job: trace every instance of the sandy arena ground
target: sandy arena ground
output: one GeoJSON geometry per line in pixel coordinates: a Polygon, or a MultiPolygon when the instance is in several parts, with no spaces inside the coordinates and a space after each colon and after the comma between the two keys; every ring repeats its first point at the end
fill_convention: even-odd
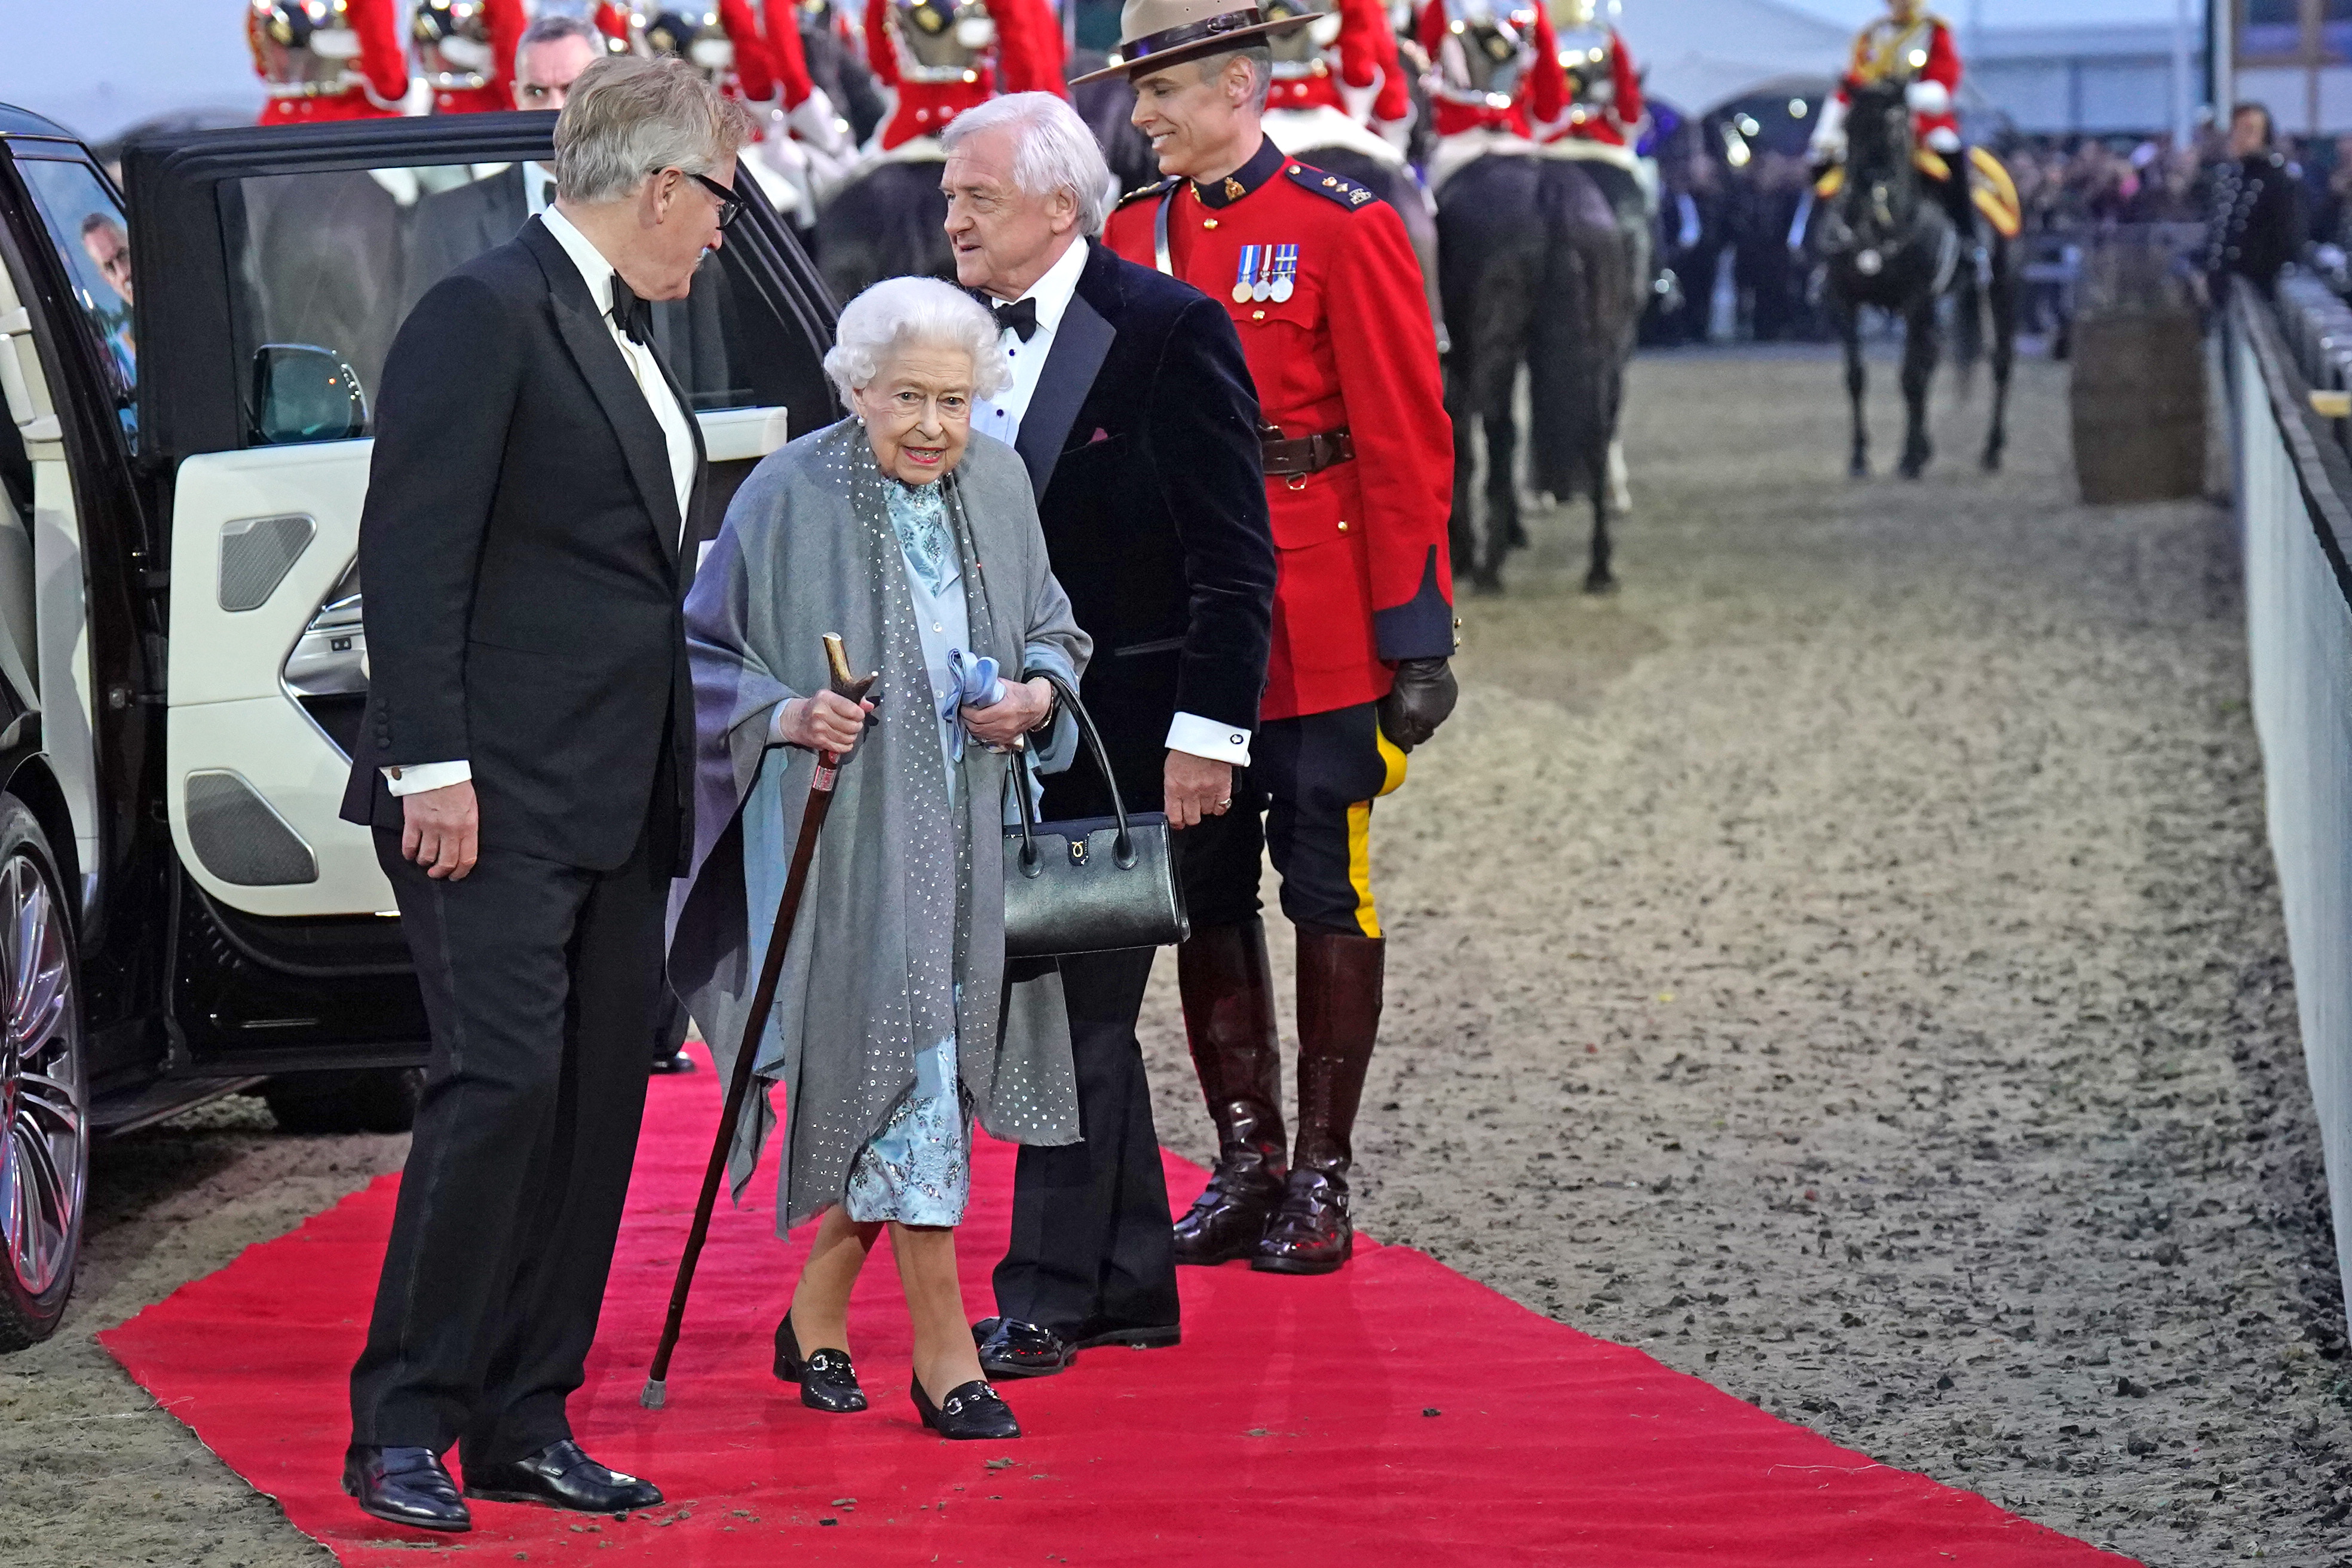
{"type": "MultiPolygon", "coordinates": [[[[1538,513],[1506,598],[1466,601],[1462,710],[1376,819],[1377,882],[1392,941],[1388,1024],[1360,1128],[1360,1222],[1594,1333],[1626,1342],[1837,1440],[2157,1564],[2352,1563],[2344,1324],[2248,715],[2237,575],[2223,513],[2199,503],[2097,510],[2073,504],[2061,365],[2021,363],[2011,470],[1990,481],[1967,468],[1982,410],[1942,411],[1943,458],[1922,484],[1845,482],[1836,366],[1819,354],[1752,353],[1644,358],[1634,367],[1627,441],[1638,510],[1622,530],[1618,597],[1580,595],[1582,515],[1538,513]]],[[[0,1563],[315,1564],[322,1556],[127,1381],[89,1337],[398,1162],[399,1139],[286,1140],[241,1100],[106,1150],[81,1295],[57,1341],[0,1364],[0,1563]]],[[[1195,1158],[1210,1153],[1163,962],[1148,1029],[1164,1137],[1195,1158]]],[[[1877,374],[1882,461],[1897,437],[1890,365],[1877,374]]]]}

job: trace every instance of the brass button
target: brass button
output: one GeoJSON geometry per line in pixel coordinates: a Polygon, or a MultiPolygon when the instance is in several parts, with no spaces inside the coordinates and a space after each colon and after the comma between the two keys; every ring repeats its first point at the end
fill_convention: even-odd
{"type": "Polygon", "coordinates": [[[1265,319],[1265,312],[1262,310],[1253,311],[1252,318],[1255,321],[1262,321],[1265,319]]]}
{"type": "Polygon", "coordinates": [[[1338,528],[1339,531],[1346,531],[1349,527],[1349,523],[1343,520],[1338,522],[1338,528]]]}
{"type": "Polygon", "coordinates": [[[1203,219],[1203,226],[1208,229],[1214,229],[1219,226],[1218,220],[1212,218],[1203,219]]]}

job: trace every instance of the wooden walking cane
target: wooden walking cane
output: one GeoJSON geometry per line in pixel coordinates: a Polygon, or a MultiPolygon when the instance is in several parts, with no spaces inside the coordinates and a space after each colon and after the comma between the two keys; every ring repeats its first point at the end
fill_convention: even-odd
{"type": "MultiPolygon", "coordinates": [[[[693,1219],[668,1306],[667,1320],[639,1403],[647,1409],[660,1409],[666,1404],[666,1378],[734,1133],[751,1080],[759,1046],[772,1011],[782,964],[822,827],[831,804],[842,756],[830,751],[820,750],[772,932],[744,1029],[693,1219]]],[[[825,634],[823,639],[830,669],[830,689],[854,702],[863,700],[878,678],[878,672],[853,679],[839,634],[825,634]]]]}

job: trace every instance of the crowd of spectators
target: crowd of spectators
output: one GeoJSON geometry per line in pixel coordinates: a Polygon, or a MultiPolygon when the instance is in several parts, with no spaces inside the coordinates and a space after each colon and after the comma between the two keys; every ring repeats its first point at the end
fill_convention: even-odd
{"type": "MultiPolygon", "coordinates": [[[[1644,341],[1665,344],[1729,335],[1757,341],[1825,341],[1835,334],[1812,296],[1811,260],[1791,244],[1802,231],[1812,173],[1803,158],[1763,148],[1735,170],[1694,133],[1659,151],[1663,189],[1659,256],[1675,275],[1672,289],[1644,324],[1644,341]],[[1728,300],[1718,301],[1718,283],[1727,285],[1728,300]]],[[[2226,127],[2211,125],[2180,146],[2169,136],[1989,137],[2017,186],[2022,219],[2021,255],[2029,272],[2021,325],[2031,334],[2063,331],[2068,259],[2115,224],[2205,226],[2213,215],[2217,177],[2231,161],[2226,127]]],[[[2352,252],[2352,136],[2277,139],[2298,196],[2300,236],[2327,266],[2331,252],[2352,252]]]]}

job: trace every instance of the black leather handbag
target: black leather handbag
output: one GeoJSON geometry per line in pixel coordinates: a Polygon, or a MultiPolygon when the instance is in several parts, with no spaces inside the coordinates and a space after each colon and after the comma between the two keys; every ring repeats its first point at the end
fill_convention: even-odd
{"type": "Polygon", "coordinates": [[[1128,813],[1099,733],[1076,692],[1056,676],[1044,673],[1078,724],[1083,741],[1110,791],[1114,817],[1036,822],[1032,803],[1030,754],[1025,748],[1013,752],[1013,788],[1022,821],[1003,835],[1007,958],[1039,958],[1163,945],[1182,942],[1190,930],[1164,813],[1128,813]]]}

